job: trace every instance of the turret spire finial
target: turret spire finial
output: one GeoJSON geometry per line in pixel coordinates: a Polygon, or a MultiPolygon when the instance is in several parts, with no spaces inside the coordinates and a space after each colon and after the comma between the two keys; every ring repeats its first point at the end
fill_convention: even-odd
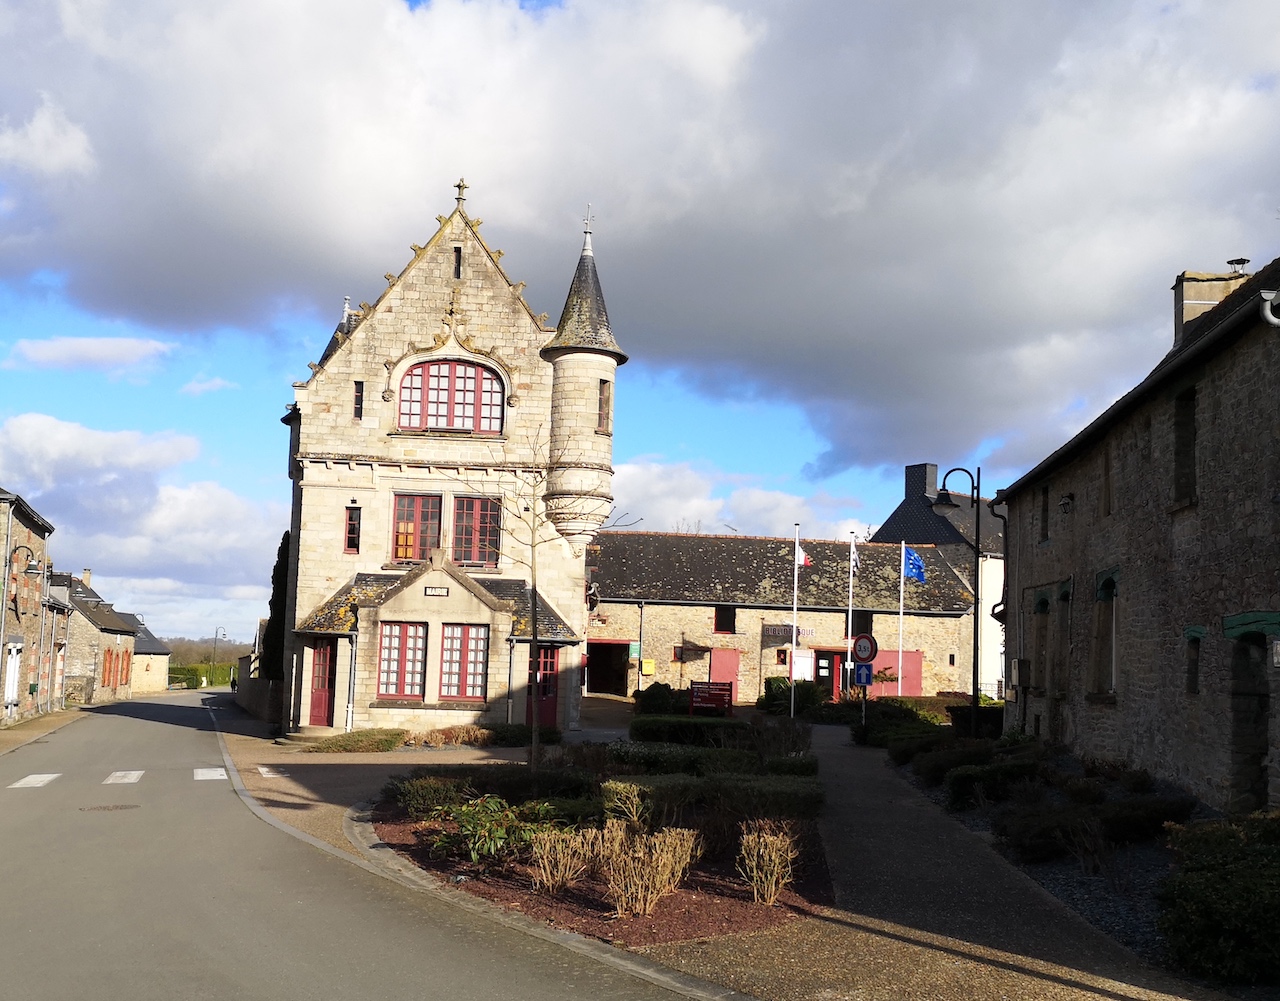
{"type": "Polygon", "coordinates": [[[465,178],[460,178],[460,179],[455,186],[458,192],[457,197],[457,205],[460,209],[465,199],[465,195],[464,193],[468,186],[465,182],[465,178]]]}
{"type": "Polygon", "coordinates": [[[584,242],[582,254],[594,257],[591,239],[593,217],[591,211],[591,203],[588,203],[587,210],[584,220],[584,242]]]}

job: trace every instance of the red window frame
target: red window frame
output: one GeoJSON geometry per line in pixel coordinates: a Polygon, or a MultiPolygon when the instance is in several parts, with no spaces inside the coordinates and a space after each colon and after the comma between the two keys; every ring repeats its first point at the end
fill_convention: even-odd
{"type": "Polygon", "coordinates": [[[456,497],[455,501],[452,554],[453,562],[460,564],[493,567],[497,567],[501,548],[501,502],[495,498],[477,497],[456,497]]]}
{"type": "Polygon", "coordinates": [[[378,697],[422,699],[425,689],[425,670],[427,639],[427,623],[386,622],[381,624],[379,655],[378,697]]]}
{"type": "Polygon", "coordinates": [[[403,376],[400,389],[398,427],[403,430],[435,430],[466,431],[487,435],[500,435],[503,429],[505,396],[502,380],[493,370],[473,363],[454,361],[436,361],[414,365],[403,376]]]}
{"type": "Polygon", "coordinates": [[[359,553],[360,549],[361,517],[361,508],[357,506],[348,506],[346,510],[344,541],[344,553],[359,553]]]}
{"type": "Polygon", "coordinates": [[[447,624],[442,627],[440,682],[440,700],[464,699],[471,700],[487,699],[487,671],[489,647],[489,627],[485,625],[447,624]]]}
{"type": "Polygon", "coordinates": [[[439,547],[441,535],[442,495],[395,494],[394,499],[392,554],[394,562],[421,561],[428,559],[431,549],[439,547]]]}

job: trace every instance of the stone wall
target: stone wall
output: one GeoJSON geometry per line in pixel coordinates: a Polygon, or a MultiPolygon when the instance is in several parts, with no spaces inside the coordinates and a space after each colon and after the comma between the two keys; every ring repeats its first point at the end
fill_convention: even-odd
{"type": "Polygon", "coordinates": [[[1274,649],[1280,634],[1280,398],[1274,390],[1280,367],[1280,339],[1274,329],[1257,324],[1247,334],[1136,407],[1069,463],[1020,489],[1010,502],[1008,653],[1029,662],[1034,676],[1006,723],[1064,741],[1084,755],[1127,762],[1184,786],[1217,807],[1247,806],[1238,786],[1245,752],[1239,738],[1241,713],[1268,717],[1270,759],[1262,762],[1273,806],[1280,801],[1280,774],[1274,757],[1280,738],[1274,695],[1280,689],[1274,649]],[[1232,663],[1247,632],[1266,638],[1257,680],[1246,683],[1232,663]],[[1115,685],[1095,680],[1106,639],[1108,613],[1115,611],[1115,685]],[[1114,610],[1105,599],[1107,579],[1115,581],[1114,610]],[[1188,451],[1188,412],[1194,417],[1194,447],[1188,451]],[[1194,490],[1188,491],[1187,469],[1194,471],[1194,490]]]}

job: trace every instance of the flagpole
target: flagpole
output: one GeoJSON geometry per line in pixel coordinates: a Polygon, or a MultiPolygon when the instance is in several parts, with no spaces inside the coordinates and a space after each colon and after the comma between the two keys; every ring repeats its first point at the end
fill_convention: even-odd
{"type": "Polygon", "coordinates": [[[799,523],[795,523],[795,539],[793,553],[793,607],[791,648],[789,660],[790,688],[790,695],[791,701],[790,714],[793,719],[795,715],[795,675],[794,671],[798,631],[798,581],[800,561],[799,556],[800,551],[799,540],[799,523]]]}
{"type": "Polygon", "coordinates": [[[850,549],[848,587],[848,603],[846,623],[846,657],[844,663],[842,683],[842,691],[845,690],[846,684],[850,676],[848,668],[851,661],[852,632],[853,624],[852,616],[853,606],[853,581],[856,562],[855,532],[850,531],[850,549]]]}
{"type": "Polygon", "coordinates": [[[903,625],[905,594],[906,547],[905,540],[900,543],[901,547],[901,562],[899,579],[900,589],[898,649],[897,693],[900,698],[902,691],[903,645],[903,625]]]}

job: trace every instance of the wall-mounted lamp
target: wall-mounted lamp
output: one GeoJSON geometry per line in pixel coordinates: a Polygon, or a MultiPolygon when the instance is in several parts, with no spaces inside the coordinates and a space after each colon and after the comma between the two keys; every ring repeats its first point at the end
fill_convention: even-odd
{"type": "Polygon", "coordinates": [[[1074,504],[1074,493],[1069,492],[1063,495],[1058,502],[1058,506],[1063,515],[1068,514],[1072,511],[1074,504]]]}

